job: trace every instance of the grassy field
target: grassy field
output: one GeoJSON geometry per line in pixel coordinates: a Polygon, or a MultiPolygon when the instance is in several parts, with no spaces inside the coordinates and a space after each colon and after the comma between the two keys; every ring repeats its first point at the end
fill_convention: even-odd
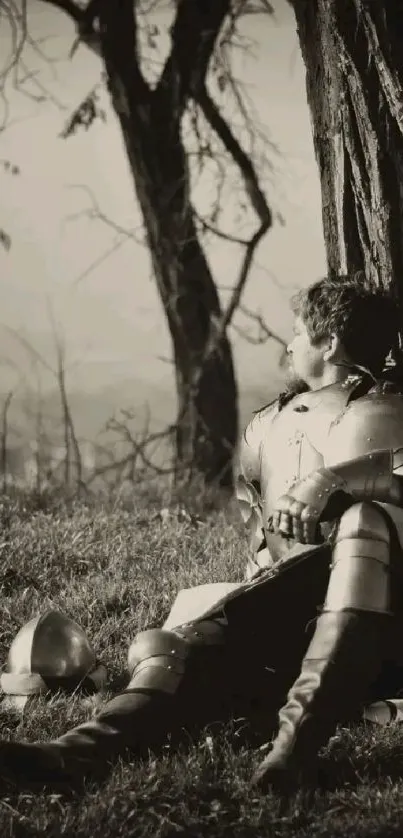
{"type": "MultiPolygon", "coordinates": [[[[259,756],[251,749],[237,743],[231,729],[207,731],[200,740],[174,750],[167,745],[162,755],[117,763],[103,785],[88,784],[83,794],[21,792],[9,785],[0,786],[0,836],[142,836],[224,836],[228,838],[252,838],[300,836],[383,836],[403,835],[403,727],[376,728],[370,726],[340,730],[322,755],[324,786],[313,793],[299,792],[286,803],[271,795],[252,794],[247,782],[259,756]]],[[[41,502],[29,495],[0,499],[1,664],[5,663],[10,643],[21,625],[40,611],[52,606],[63,610],[84,627],[96,651],[109,669],[108,695],[121,688],[129,640],[141,629],[163,622],[178,589],[205,582],[241,579],[246,559],[246,543],[234,508],[219,509],[198,499],[189,503],[194,519],[180,513],[158,486],[129,499],[101,504],[41,502]]],[[[22,715],[1,708],[1,737],[33,740],[52,737],[91,716],[94,707],[77,698],[56,697],[51,700],[35,700],[22,715]]]]}

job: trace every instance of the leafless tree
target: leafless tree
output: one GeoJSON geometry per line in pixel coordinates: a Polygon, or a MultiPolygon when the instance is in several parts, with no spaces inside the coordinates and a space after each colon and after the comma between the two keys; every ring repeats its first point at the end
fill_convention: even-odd
{"type": "MultiPolygon", "coordinates": [[[[112,105],[119,123],[144,224],[146,242],[151,255],[153,271],[171,335],[178,397],[178,414],[175,429],[175,451],[178,466],[190,465],[208,481],[215,481],[224,486],[232,486],[232,459],[238,436],[237,389],[228,330],[245,290],[256,248],[274,221],[260,177],[266,161],[260,126],[251,118],[247,100],[232,71],[232,51],[243,44],[238,22],[247,14],[270,14],[273,10],[268,0],[176,0],[169,5],[174,17],[169,33],[171,44],[167,59],[158,66],[158,52],[152,47],[158,30],[151,15],[162,4],[156,0],[86,0],[41,0],[73,19],[78,34],[71,51],[72,57],[81,44],[99,54],[112,105]],[[222,306],[203,243],[202,232],[221,236],[239,245],[244,251],[227,306],[222,306]],[[230,164],[236,170],[255,222],[244,237],[221,229],[219,215],[221,187],[230,164]],[[208,163],[216,167],[217,199],[208,217],[200,217],[192,201],[191,153],[201,169],[208,163]],[[219,98],[224,91],[238,111],[239,126],[226,116],[219,98]],[[193,132],[193,151],[185,144],[185,131],[193,132]]],[[[3,0],[3,8],[13,22],[14,46],[7,73],[14,72],[23,54],[23,45],[29,37],[25,0],[3,0]]],[[[68,119],[62,133],[67,138],[80,126],[89,127],[95,118],[102,117],[96,86],[68,119]]]]}

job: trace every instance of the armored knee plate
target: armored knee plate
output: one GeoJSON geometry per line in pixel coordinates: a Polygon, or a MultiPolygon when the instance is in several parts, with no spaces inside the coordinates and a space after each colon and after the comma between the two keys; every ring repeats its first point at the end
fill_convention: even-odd
{"type": "Polygon", "coordinates": [[[219,620],[201,620],[193,623],[189,623],[170,631],[159,629],[152,629],[139,633],[129,648],[128,657],[128,666],[131,676],[130,684],[127,689],[132,690],[154,690],[174,694],[177,690],[185,672],[186,663],[194,648],[198,646],[216,646],[225,644],[225,628],[219,620]]]}
{"type": "Polygon", "coordinates": [[[353,505],[341,517],[337,532],[330,577],[324,609],[331,611],[351,609],[389,613],[391,606],[390,577],[390,533],[384,516],[375,503],[361,502],[353,505]]]}

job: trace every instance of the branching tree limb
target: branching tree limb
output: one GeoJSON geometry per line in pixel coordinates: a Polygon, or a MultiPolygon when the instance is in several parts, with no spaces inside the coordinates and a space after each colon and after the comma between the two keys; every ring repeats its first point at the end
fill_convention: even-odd
{"type": "Polygon", "coordinates": [[[257,325],[257,334],[253,335],[248,331],[238,325],[232,324],[234,330],[246,341],[255,345],[261,345],[265,343],[269,340],[273,340],[281,346],[284,351],[287,346],[287,341],[283,338],[269,326],[262,314],[255,312],[243,304],[239,304],[239,312],[246,316],[248,320],[257,325]]]}
{"type": "Polygon", "coordinates": [[[218,34],[226,19],[231,9],[231,0],[204,0],[204,4],[197,0],[181,1],[178,5],[178,10],[171,31],[172,48],[160,78],[158,90],[169,95],[173,108],[179,117],[183,114],[189,96],[194,96],[195,91],[203,86],[209,64],[216,42],[218,34]]]}
{"type": "MultiPolygon", "coordinates": [[[[225,76],[244,125],[247,120],[247,112],[230,69],[230,51],[237,38],[238,20],[246,13],[272,13],[270,3],[233,0],[177,0],[170,32],[171,48],[157,80],[150,84],[143,73],[139,36],[139,22],[147,12],[147,3],[119,0],[118,5],[107,0],[90,0],[86,4],[69,0],[41,0],[67,14],[76,26],[77,35],[72,54],[81,42],[100,55],[113,108],[119,122],[136,193],[142,215],[156,281],[172,338],[178,397],[178,413],[176,425],[176,452],[178,464],[192,462],[195,470],[203,473],[206,481],[217,480],[223,485],[232,485],[232,458],[238,438],[237,390],[228,330],[245,288],[258,244],[273,224],[273,215],[261,184],[251,127],[248,144],[244,144],[208,87],[208,75],[214,72],[213,56],[221,54],[217,72],[225,76]],[[238,170],[250,208],[257,217],[257,226],[250,238],[228,233],[225,237],[243,246],[244,252],[228,304],[222,312],[216,285],[199,234],[200,224],[211,233],[220,229],[218,202],[214,217],[200,222],[201,214],[193,206],[190,161],[183,137],[184,120],[192,110],[201,114],[222,155],[238,170]]],[[[82,124],[87,129],[97,115],[97,107],[92,90],[64,129],[67,137],[82,124]]],[[[209,139],[203,157],[218,160],[213,144],[209,139]]]]}

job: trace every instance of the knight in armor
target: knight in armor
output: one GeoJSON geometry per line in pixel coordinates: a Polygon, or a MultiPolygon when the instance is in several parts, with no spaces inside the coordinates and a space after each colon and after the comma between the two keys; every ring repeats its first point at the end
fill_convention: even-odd
{"type": "Polygon", "coordinates": [[[249,534],[252,554],[245,581],[198,617],[176,627],[146,630],[138,635],[130,646],[128,658],[130,681],[125,691],[107,703],[97,717],[47,743],[0,742],[0,773],[19,779],[87,776],[100,761],[106,762],[125,751],[156,745],[182,727],[261,711],[274,738],[271,750],[257,768],[252,782],[261,787],[312,777],[320,748],[326,744],[338,725],[359,719],[366,702],[385,697],[402,662],[399,638],[402,604],[403,489],[403,389],[385,373],[385,361],[398,342],[398,313],[393,299],[382,292],[365,288],[359,281],[345,278],[321,280],[299,294],[294,304],[295,335],[288,349],[293,379],[285,395],[257,413],[247,427],[241,443],[237,498],[249,534]]]}

